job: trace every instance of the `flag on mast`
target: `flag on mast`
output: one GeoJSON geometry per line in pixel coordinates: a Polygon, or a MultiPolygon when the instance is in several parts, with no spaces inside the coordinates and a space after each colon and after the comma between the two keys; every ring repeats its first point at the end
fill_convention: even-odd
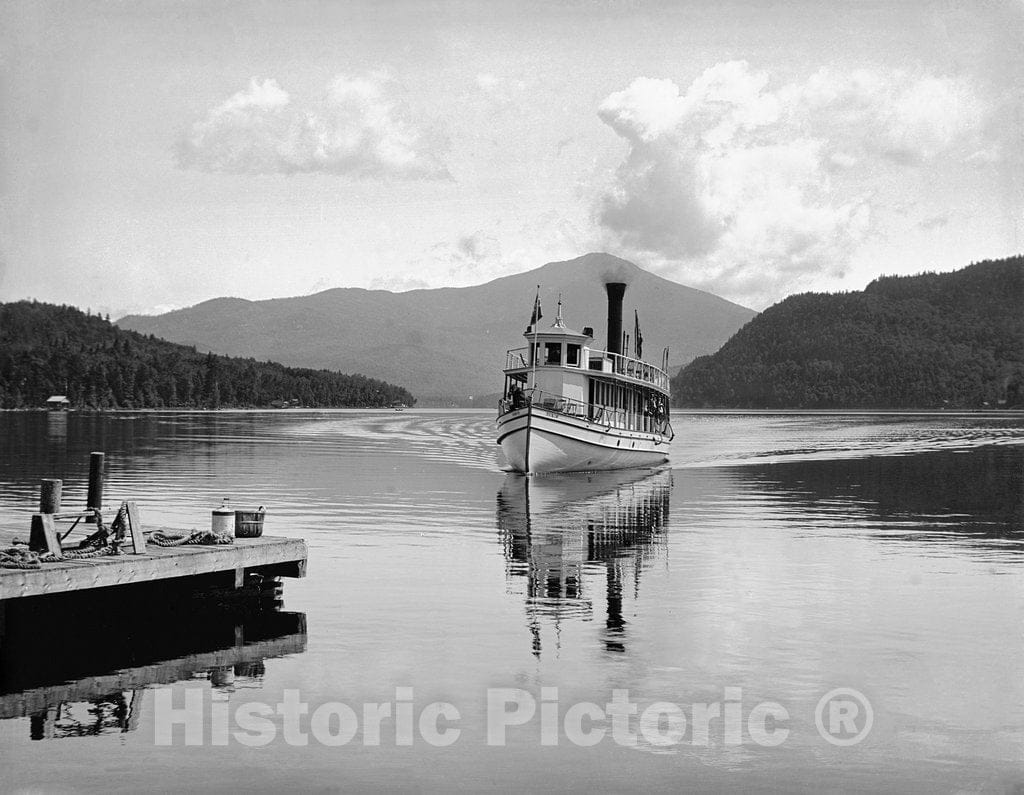
{"type": "Polygon", "coordinates": [[[542,311],[540,295],[539,294],[540,287],[538,284],[537,288],[537,292],[530,323],[534,328],[542,317],[542,311]]]}
{"type": "Polygon", "coordinates": [[[638,315],[638,310],[634,309],[635,317],[635,334],[634,341],[636,359],[642,359],[642,350],[643,340],[639,324],[638,315]]]}

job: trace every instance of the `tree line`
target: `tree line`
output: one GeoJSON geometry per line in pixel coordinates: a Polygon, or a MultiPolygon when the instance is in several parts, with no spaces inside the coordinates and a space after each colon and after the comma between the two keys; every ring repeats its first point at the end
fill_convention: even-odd
{"type": "Polygon", "coordinates": [[[0,407],[11,409],[39,407],[52,395],[65,395],[75,409],[267,407],[273,405],[295,405],[307,407],[382,407],[398,402],[413,405],[416,399],[404,388],[357,374],[349,375],[332,371],[285,367],[279,364],[198,352],[193,348],[118,328],[105,319],[74,307],[27,301],[0,304],[0,407]]]}
{"type": "Polygon", "coordinates": [[[769,308],[745,325],[714,355],[699,357],[678,373],[672,383],[674,405],[685,407],[765,408],[990,408],[1024,406],[1024,256],[1000,260],[986,260],[951,273],[928,273],[915,276],[878,278],[862,292],[794,295],[769,308]]]}

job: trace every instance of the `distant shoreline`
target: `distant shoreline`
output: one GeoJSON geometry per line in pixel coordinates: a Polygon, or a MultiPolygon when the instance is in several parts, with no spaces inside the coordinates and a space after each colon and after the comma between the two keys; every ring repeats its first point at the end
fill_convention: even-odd
{"type": "MultiPolygon", "coordinates": [[[[293,408],[286,409],[237,407],[213,409],[183,408],[152,408],[55,411],[39,408],[0,409],[0,413],[30,413],[60,416],[75,415],[178,414],[210,415],[215,414],[249,414],[256,413],[279,414],[305,414],[331,412],[385,412],[389,413],[460,412],[493,413],[494,409],[490,407],[408,407],[399,412],[389,407],[351,407],[293,408]]],[[[671,414],[675,416],[696,415],[721,415],[866,416],[966,416],[1024,418],[1024,409],[803,409],[671,408],[671,414]]]]}

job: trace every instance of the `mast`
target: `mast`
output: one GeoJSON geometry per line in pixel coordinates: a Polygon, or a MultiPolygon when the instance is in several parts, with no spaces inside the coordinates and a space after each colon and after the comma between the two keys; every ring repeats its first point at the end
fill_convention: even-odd
{"type": "Polygon", "coordinates": [[[531,356],[532,364],[531,373],[532,383],[529,397],[526,408],[525,446],[524,455],[524,474],[530,474],[530,446],[532,426],[533,401],[536,391],[536,385],[537,359],[539,354],[538,345],[538,324],[542,316],[542,310],[539,292],[541,287],[538,283],[533,314],[533,342],[531,356]]]}
{"type": "Polygon", "coordinates": [[[531,374],[532,383],[531,386],[531,397],[536,388],[536,375],[538,352],[538,323],[542,316],[540,297],[539,294],[540,286],[538,283],[533,314],[533,342],[531,358],[532,363],[531,374]]]}

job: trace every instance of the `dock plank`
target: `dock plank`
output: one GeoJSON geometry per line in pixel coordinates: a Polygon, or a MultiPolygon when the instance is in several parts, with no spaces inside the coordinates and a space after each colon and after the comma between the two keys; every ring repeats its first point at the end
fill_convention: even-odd
{"type": "MultiPolygon", "coordinates": [[[[307,554],[306,544],[302,539],[264,536],[257,538],[239,538],[232,545],[160,547],[150,543],[146,548],[146,554],[139,555],[126,551],[123,555],[45,563],[41,569],[29,570],[0,568],[0,600],[68,592],[243,569],[274,567],[275,576],[304,577],[307,554]]],[[[9,546],[17,534],[0,530],[0,546],[9,546]]]]}

